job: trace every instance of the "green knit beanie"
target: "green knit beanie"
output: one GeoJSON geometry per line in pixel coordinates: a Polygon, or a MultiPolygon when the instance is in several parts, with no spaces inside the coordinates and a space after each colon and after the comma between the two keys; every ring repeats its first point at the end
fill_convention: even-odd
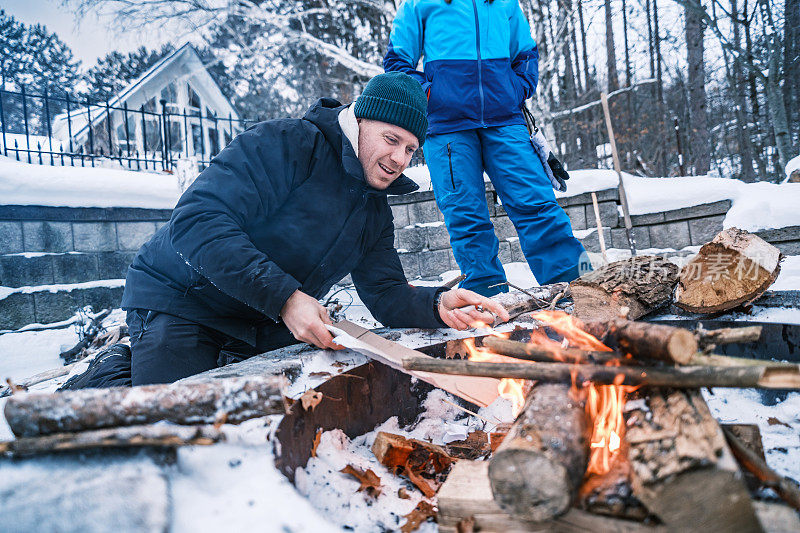
{"type": "Polygon", "coordinates": [[[401,127],[415,135],[419,139],[420,146],[424,145],[428,123],[426,115],[427,109],[427,98],[419,83],[407,74],[400,72],[390,72],[375,76],[370,80],[362,93],[355,102],[354,113],[356,117],[370,119],[388,123],[401,127]]]}

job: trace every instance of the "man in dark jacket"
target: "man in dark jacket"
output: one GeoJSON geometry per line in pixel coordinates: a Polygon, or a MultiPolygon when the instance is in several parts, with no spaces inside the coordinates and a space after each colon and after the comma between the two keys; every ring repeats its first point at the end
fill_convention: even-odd
{"type": "MultiPolygon", "coordinates": [[[[122,306],[126,310],[132,350],[131,380],[134,385],[165,383],[299,341],[325,348],[337,348],[324,324],[331,324],[327,311],[318,301],[337,282],[350,273],[359,295],[376,319],[387,326],[433,328],[447,326],[463,329],[477,320],[491,322],[494,317],[482,307],[507,320],[509,315],[496,303],[464,289],[449,290],[433,287],[414,287],[408,284],[394,245],[393,219],[386,195],[412,193],[418,186],[402,174],[416,149],[424,143],[427,126],[426,98],[419,84],[404,73],[390,73],[374,77],[354,104],[346,107],[331,99],[321,99],[300,119],[284,119],[259,123],[237,137],[211,163],[181,197],[170,220],[140,250],[128,271],[122,306]]],[[[82,387],[99,386],[90,379],[82,387]]]]}

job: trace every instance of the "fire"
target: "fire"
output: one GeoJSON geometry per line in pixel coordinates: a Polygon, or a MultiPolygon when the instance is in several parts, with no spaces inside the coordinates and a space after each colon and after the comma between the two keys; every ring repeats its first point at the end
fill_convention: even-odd
{"type": "MultiPolygon", "coordinates": [[[[613,385],[597,385],[591,382],[581,392],[573,376],[573,393],[579,395],[584,392],[586,396],[586,410],[592,422],[592,431],[590,441],[590,457],[586,474],[604,474],[610,470],[613,457],[619,451],[624,433],[623,409],[627,393],[634,388],[622,386],[619,382],[613,385]]],[[[565,341],[571,346],[585,350],[604,351],[612,351],[595,337],[582,330],[579,322],[570,315],[560,311],[542,311],[532,314],[533,318],[542,322],[563,336],[565,341]]],[[[543,334],[530,337],[532,342],[542,346],[541,338],[545,337],[547,341],[554,342],[543,334]]]]}
{"type": "MultiPolygon", "coordinates": [[[[509,400],[512,404],[512,408],[513,416],[516,417],[521,411],[524,404],[526,391],[525,380],[520,379],[502,378],[498,386],[498,392],[500,396],[509,400]]],[[[464,343],[469,353],[468,359],[472,361],[483,362],[520,362],[517,359],[497,354],[484,347],[476,347],[473,339],[464,339],[464,343]]],[[[507,338],[508,334],[501,334],[496,332],[492,332],[493,335],[507,338]]]]}

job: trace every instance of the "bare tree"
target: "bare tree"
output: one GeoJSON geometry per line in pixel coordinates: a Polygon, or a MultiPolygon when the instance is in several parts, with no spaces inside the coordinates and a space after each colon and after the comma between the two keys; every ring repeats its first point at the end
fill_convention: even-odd
{"type": "Polygon", "coordinates": [[[608,83],[607,87],[609,92],[617,90],[619,86],[616,64],[616,57],[611,7],[610,0],[604,0],[605,12],[606,36],[607,67],[608,83]]]}
{"type": "Polygon", "coordinates": [[[694,172],[698,174],[707,174],[710,168],[711,151],[706,109],[707,103],[705,86],[704,49],[704,31],[702,18],[695,9],[685,9],[685,22],[687,50],[689,110],[690,115],[689,128],[689,136],[694,172]]]}

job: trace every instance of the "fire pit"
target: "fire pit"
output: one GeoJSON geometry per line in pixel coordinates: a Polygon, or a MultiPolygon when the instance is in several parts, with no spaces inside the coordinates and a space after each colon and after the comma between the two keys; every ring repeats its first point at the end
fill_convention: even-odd
{"type": "MultiPolygon", "coordinates": [[[[519,379],[502,379],[497,391],[521,414],[487,464],[461,461],[457,462],[439,496],[440,527],[447,531],[471,513],[484,516],[483,528],[501,516],[504,524],[529,527],[547,520],[594,528],[619,527],[655,530],[663,523],[670,529],[708,527],[758,531],[761,527],[738,468],[722,433],[699,391],[586,383],[533,383],[519,379]],[[465,483],[470,478],[475,489],[468,496],[451,487],[465,483]]],[[[421,400],[432,387],[379,363],[372,362],[333,378],[317,388],[324,398],[312,411],[295,404],[278,428],[278,466],[289,478],[311,458],[319,432],[339,428],[351,438],[365,433],[392,416],[399,416],[401,426],[411,422],[421,411],[421,400]]],[[[777,358],[795,362],[799,360],[800,325],[762,324],[762,336],[748,345],[720,345],[716,353],[762,359],[777,358]]],[[[552,314],[547,327],[513,331],[508,338],[556,350],[568,346],[602,354],[611,350],[576,326],[560,321],[564,314],[552,314]]],[[[430,345],[418,350],[437,359],[466,357],[473,361],[520,361],[490,351],[484,347],[486,337],[430,345]]],[[[741,322],[701,321],[706,330],[742,326],[741,322]]],[[[660,324],[695,327],[697,322],[673,321],[660,324]]],[[[773,401],[779,401],[782,391],[763,391],[773,401]]],[[[472,411],[478,408],[462,401],[463,407],[472,411]]]]}

